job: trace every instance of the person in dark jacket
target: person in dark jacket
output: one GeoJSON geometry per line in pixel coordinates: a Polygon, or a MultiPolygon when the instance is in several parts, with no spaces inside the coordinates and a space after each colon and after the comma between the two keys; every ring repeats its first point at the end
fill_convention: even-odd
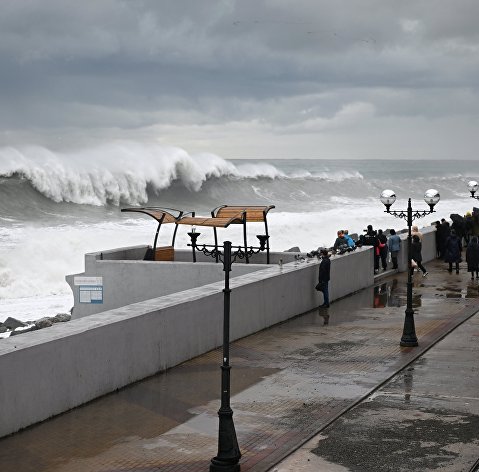
{"type": "Polygon", "coordinates": [[[344,235],[343,231],[339,230],[337,233],[337,237],[334,244],[333,248],[335,251],[339,251],[339,252],[347,250],[348,246],[348,242],[344,235]]]}
{"type": "Polygon", "coordinates": [[[436,232],[435,233],[436,255],[437,258],[441,258],[440,238],[441,236],[441,225],[440,221],[435,221],[434,224],[436,232]]]}
{"type": "Polygon", "coordinates": [[[468,245],[470,240],[473,235],[473,229],[474,223],[473,218],[471,212],[468,211],[465,216],[464,218],[465,222],[465,233],[464,237],[465,241],[465,244],[468,245]]]}
{"type": "Polygon", "coordinates": [[[451,230],[451,232],[445,243],[445,248],[444,259],[449,265],[448,271],[451,273],[452,271],[452,264],[455,263],[456,274],[460,273],[459,272],[459,264],[461,260],[461,256],[462,246],[460,238],[456,234],[455,230],[451,230]]]}
{"type": "Polygon", "coordinates": [[[443,218],[441,220],[440,230],[439,228],[437,229],[438,233],[438,241],[440,256],[441,259],[443,259],[445,255],[445,249],[446,241],[450,234],[450,226],[448,222],[443,218]]]}
{"type": "Polygon", "coordinates": [[[474,271],[478,280],[479,280],[479,244],[477,236],[472,236],[467,247],[466,252],[466,259],[468,270],[468,272],[471,272],[471,279],[474,280],[474,271]]]}
{"type": "Polygon", "coordinates": [[[377,237],[379,241],[379,254],[383,270],[386,271],[387,269],[387,258],[388,252],[387,237],[383,232],[381,228],[380,230],[379,228],[377,237]]]}
{"type": "Polygon", "coordinates": [[[367,226],[366,234],[362,238],[362,244],[365,246],[374,246],[373,254],[374,268],[374,273],[377,274],[379,270],[379,263],[380,259],[379,250],[379,241],[377,237],[377,232],[373,228],[371,224],[367,226]]]}
{"type": "MultiPolygon", "coordinates": [[[[426,269],[422,264],[422,244],[419,236],[415,234],[412,238],[411,247],[411,259],[416,262],[417,266],[422,272],[423,278],[429,274],[426,269]]],[[[413,273],[413,268],[411,268],[411,269],[413,273]]]]}
{"type": "Polygon", "coordinates": [[[330,264],[331,264],[328,251],[327,249],[322,249],[320,253],[321,255],[321,262],[319,266],[319,270],[318,285],[316,286],[317,290],[321,291],[323,295],[323,304],[319,307],[329,308],[329,292],[330,270],[330,264]]]}

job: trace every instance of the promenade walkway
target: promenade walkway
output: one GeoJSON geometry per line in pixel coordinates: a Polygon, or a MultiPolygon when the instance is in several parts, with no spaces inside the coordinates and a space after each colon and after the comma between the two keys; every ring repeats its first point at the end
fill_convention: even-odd
{"type": "MultiPolygon", "coordinates": [[[[242,471],[335,471],[470,470],[479,455],[479,396],[477,368],[479,329],[479,300],[478,281],[471,282],[467,273],[449,274],[441,263],[432,262],[427,265],[430,274],[426,279],[416,274],[413,301],[416,312],[416,330],[420,345],[416,348],[399,348],[405,305],[405,274],[392,274],[378,281],[376,286],[335,302],[327,312],[317,310],[233,343],[231,348],[233,407],[238,440],[243,456],[240,462],[242,471]]],[[[0,441],[0,471],[7,472],[207,471],[210,459],[216,454],[219,404],[221,351],[216,350],[155,376],[0,441]]]]}

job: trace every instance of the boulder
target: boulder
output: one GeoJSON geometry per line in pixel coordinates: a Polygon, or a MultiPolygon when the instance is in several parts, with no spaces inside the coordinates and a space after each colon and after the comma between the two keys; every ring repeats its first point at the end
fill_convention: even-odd
{"type": "Polygon", "coordinates": [[[47,317],[44,317],[34,322],[34,327],[35,325],[36,329],[41,329],[49,327],[53,325],[53,322],[51,318],[47,317]]]}
{"type": "Polygon", "coordinates": [[[23,327],[20,327],[14,330],[10,333],[10,336],[13,336],[29,332],[33,331],[37,329],[35,325],[31,325],[23,327]]]}
{"type": "Polygon", "coordinates": [[[27,326],[27,324],[21,321],[11,317],[8,317],[4,322],[3,324],[7,329],[14,330],[17,328],[23,327],[27,326]]]}
{"type": "Polygon", "coordinates": [[[6,327],[2,324],[0,322],[0,333],[3,333],[7,331],[7,327],[6,327]]]}
{"type": "Polygon", "coordinates": [[[71,320],[71,314],[67,313],[59,313],[52,318],[51,318],[54,323],[61,322],[66,322],[71,320]]]}
{"type": "Polygon", "coordinates": [[[293,247],[291,248],[284,251],[285,252],[301,252],[299,247],[293,247]]]}

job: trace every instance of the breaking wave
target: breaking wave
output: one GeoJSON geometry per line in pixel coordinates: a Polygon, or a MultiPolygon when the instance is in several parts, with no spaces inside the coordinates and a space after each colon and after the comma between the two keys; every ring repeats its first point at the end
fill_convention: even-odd
{"type": "Polygon", "coordinates": [[[64,202],[99,206],[127,204],[133,205],[146,204],[151,197],[150,193],[157,195],[176,184],[191,192],[200,192],[207,182],[219,179],[234,182],[250,180],[254,181],[263,180],[269,181],[284,180],[323,180],[331,182],[338,182],[348,179],[362,179],[361,174],[356,171],[350,172],[316,173],[295,169],[288,173],[266,162],[257,162],[233,163],[213,154],[189,154],[181,148],[167,147],[129,142],[119,142],[74,152],[55,152],[44,147],[6,148],[0,149],[0,186],[5,186],[6,180],[13,179],[26,182],[43,197],[57,203],[64,202]]]}

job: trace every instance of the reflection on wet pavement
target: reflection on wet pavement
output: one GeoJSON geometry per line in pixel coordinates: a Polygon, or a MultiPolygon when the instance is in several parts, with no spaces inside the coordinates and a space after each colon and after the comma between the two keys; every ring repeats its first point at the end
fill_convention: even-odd
{"type": "MultiPolygon", "coordinates": [[[[445,286],[443,276],[430,270],[429,280],[415,281],[413,302],[418,315],[417,330],[420,346],[417,351],[399,348],[406,298],[406,276],[397,274],[372,287],[332,303],[330,308],[312,311],[231,344],[232,384],[232,403],[239,443],[242,451],[241,470],[254,472],[266,470],[363,396],[403,367],[420,352],[467,316],[463,309],[472,309],[464,299],[448,301],[439,297],[438,287],[445,286]]],[[[178,470],[195,472],[206,470],[217,446],[217,411],[219,404],[221,351],[215,350],[178,366],[9,437],[0,440],[0,472],[56,472],[169,471],[178,470]]],[[[404,401],[412,401],[413,371],[407,371],[404,380],[404,401]]],[[[455,285],[461,290],[460,281],[455,285]]]]}
{"type": "MultiPolygon", "coordinates": [[[[384,282],[373,287],[373,302],[372,307],[374,308],[397,307],[406,306],[407,301],[406,290],[406,281],[404,281],[403,286],[400,286],[397,278],[384,282]]],[[[412,304],[414,309],[422,306],[422,294],[413,292],[412,304]]],[[[423,287],[422,283],[420,286],[423,287]]]]}

